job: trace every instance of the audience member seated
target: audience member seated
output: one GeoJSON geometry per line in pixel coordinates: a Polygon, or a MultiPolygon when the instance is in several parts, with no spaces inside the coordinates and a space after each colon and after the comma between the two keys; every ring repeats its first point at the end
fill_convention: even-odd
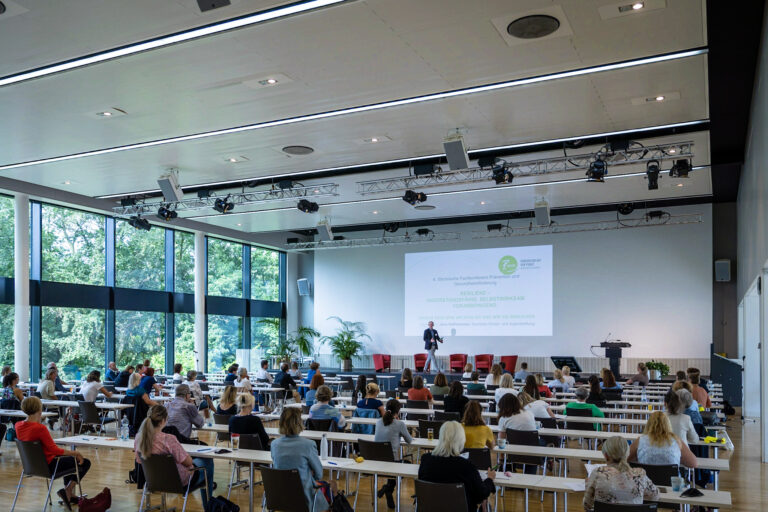
{"type": "Polygon", "coordinates": [[[697,459],[684,442],[672,432],[671,424],[667,416],[662,411],[657,411],[650,415],[640,438],[630,446],[629,461],[650,465],[657,465],[678,464],[694,470],[697,466],[697,459]]]}
{"type": "Polygon", "coordinates": [[[623,390],[621,384],[617,383],[614,375],[612,371],[607,368],[603,368],[601,372],[602,381],[601,384],[601,389],[606,390],[619,391],[623,390]]]}
{"type": "Polygon", "coordinates": [[[140,399],[148,406],[159,405],[155,401],[151,399],[145,389],[140,384],[142,377],[137,371],[131,375],[126,393],[126,397],[134,397],[134,399],[140,399]]]}
{"type": "Polygon", "coordinates": [[[144,367],[144,375],[140,381],[140,386],[143,387],[147,394],[151,394],[153,390],[159,395],[162,394],[162,388],[159,384],[154,377],[154,369],[150,367],[144,367]]]}
{"type": "Polygon", "coordinates": [[[536,400],[527,393],[523,391],[518,394],[517,397],[520,402],[523,409],[530,412],[535,419],[540,418],[554,418],[555,416],[548,403],[542,400],[536,400]]]}
{"type": "Polygon", "coordinates": [[[504,361],[500,361],[499,364],[500,367],[502,371],[502,376],[506,374],[512,374],[506,368],[506,364],[504,361]]]}
{"type": "Polygon", "coordinates": [[[606,465],[594,469],[587,479],[583,503],[585,511],[589,512],[593,510],[595,501],[616,504],[641,504],[645,501],[654,501],[658,499],[659,491],[647,476],[644,470],[640,468],[631,468],[627,461],[629,450],[626,440],[618,435],[608,439],[602,446],[602,451],[606,461],[606,465]]]}
{"type": "Polygon", "coordinates": [[[238,367],[238,375],[237,379],[233,383],[234,387],[238,389],[238,392],[252,393],[252,385],[249,378],[247,368],[243,367],[238,367]]]}
{"type": "Polygon", "coordinates": [[[138,363],[135,368],[135,373],[139,374],[139,375],[143,376],[144,372],[144,366],[142,363],[138,363]]]}
{"type": "Polygon", "coordinates": [[[540,400],[541,396],[539,388],[537,381],[536,376],[532,374],[528,374],[524,382],[521,392],[524,392],[531,396],[535,400],[540,400]]]}
{"type": "Polygon", "coordinates": [[[230,417],[229,422],[229,433],[245,435],[258,435],[263,449],[266,450],[269,448],[269,437],[265,430],[262,422],[260,418],[251,414],[255,405],[255,399],[253,395],[244,393],[238,395],[236,399],[238,414],[230,417]]]}
{"type": "Polygon", "coordinates": [[[146,371],[151,367],[151,363],[149,359],[145,359],[142,365],[142,371],[140,372],[142,375],[146,375],[146,371]]]}
{"type": "Polygon", "coordinates": [[[364,398],[357,402],[357,408],[362,409],[379,410],[379,415],[383,417],[385,410],[384,404],[378,399],[378,396],[380,391],[378,385],[374,382],[370,382],[366,384],[364,398]]]}
{"type": "Polygon", "coordinates": [[[172,376],[172,382],[175,384],[182,384],[184,379],[181,374],[183,368],[182,364],[178,363],[175,363],[173,369],[174,372],[172,376]]]}
{"type": "Polygon", "coordinates": [[[15,399],[21,402],[24,398],[24,391],[17,387],[20,378],[18,374],[14,372],[10,372],[5,375],[2,381],[3,387],[2,394],[0,397],[1,400],[15,399]]]}
{"type": "Polygon", "coordinates": [[[676,382],[682,381],[686,381],[688,380],[687,373],[681,370],[676,372],[676,382]]]}
{"type": "Polygon", "coordinates": [[[317,391],[320,387],[324,385],[324,378],[322,374],[316,373],[313,377],[309,387],[309,391],[307,391],[305,401],[305,406],[310,407],[315,403],[315,396],[317,391]]]}
{"type": "Polygon", "coordinates": [[[45,378],[38,384],[37,391],[40,394],[42,399],[50,400],[54,400],[57,398],[55,393],[56,391],[55,387],[55,383],[57,376],[57,372],[56,368],[50,368],[46,371],[45,378]]]}
{"type": "MultiPolygon", "coordinates": [[[[577,402],[568,402],[563,413],[567,416],[570,411],[577,409],[583,410],[584,409],[591,410],[592,417],[605,417],[605,414],[596,406],[594,404],[586,403],[589,392],[587,388],[582,386],[575,390],[577,402]]],[[[594,425],[595,430],[600,430],[600,425],[596,423],[594,425]]]]}
{"type": "Polygon", "coordinates": [[[275,375],[274,382],[274,386],[283,388],[284,390],[294,389],[297,387],[295,382],[288,372],[289,370],[289,366],[286,362],[281,365],[280,371],[275,375]]]}
{"type": "Polygon", "coordinates": [[[700,406],[708,409],[712,407],[711,400],[706,389],[700,385],[701,381],[700,374],[697,372],[693,372],[688,374],[690,384],[692,388],[691,392],[694,398],[700,406]]]}
{"type": "Polygon", "coordinates": [[[467,363],[464,367],[464,372],[462,375],[462,379],[470,379],[472,374],[473,369],[473,365],[471,363],[467,363]]]}
{"type": "Polygon", "coordinates": [[[496,492],[493,480],[496,476],[496,472],[488,468],[487,478],[482,480],[478,471],[470,461],[460,455],[466,443],[464,430],[458,422],[448,421],[441,426],[438,442],[433,452],[422,455],[418,473],[418,478],[425,481],[439,483],[463,483],[467,500],[468,512],[476,512],[479,505],[496,492]]]}
{"type": "MultiPolygon", "coordinates": [[[[214,466],[213,459],[207,458],[191,458],[174,435],[162,432],[168,423],[169,414],[165,407],[159,405],[155,405],[150,408],[147,418],[142,423],[135,437],[134,448],[136,455],[136,461],[141,464],[143,459],[147,459],[152,455],[170,455],[174,458],[181,482],[185,486],[194,478],[192,485],[196,486],[207,483],[208,493],[212,497],[214,472],[214,466]],[[193,472],[195,467],[202,467],[207,470],[193,472]],[[205,480],[205,474],[207,474],[207,482],[205,480]]],[[[204,509],[208,502],[205,488],[201,487],[200,491],[204,509]]]]}
{"type": "Polygon", "coordinates": [[[408,390],[408,399],[410,400],[427,401],[431,404],[433,400],[433,397],[429,390],[424,385],[424,380],[422,376],[417,375],[414,380],[413,387],[408,390]]]}
{"type": "Polygon", "coordinates": [[[589,384],[589,394],[586,400],[586,403],[592,404],[598,407],[607,407],[607,401],[602,392],[600,384],[600,379],[595,375],[591,375],[588,380],[589,384]]]}
{"type": "Polygon", "coordinates": [[[61,380],[56,363],[52,362],[48,362],[46,369],[48,370],[53,369],[57,371],[57,374],[54,382],[55,386],[55,391],[64,392],[68,390],[64,387],[69,384],[62,380],[61,380]]]}
{"type": "Polygon", "coordinates": [[[134,365],[128,365],[119,374],[114,381],[114,387],[123,387],[128,388],[129,380],[134,371],[134,365]]]}
{"type": "Polygon", "coordinates": [[[298,362],[295,361],[291,363],[291,368],[288,373],[295,381],[300,382],[302,378],[302,374],[300,370],[298,362]]]}
{"type": "Polygon", "coordinates": [[[528,362],[522,362],[520,368],[514,375],[514,381],[525,382],[528,376],[531,375],[528,371],[528,362]]]}
{"type": "Polygon", "coordinates": [[[408,368],[404,368],[402,372],[400,380],[397,387],[406,388],[411,388],[413,385],[413,378],[412,371],[408,368]]]}
{"type": "Polygon", "coordinates": [[[498,403],[499,409],[499,438],[506,438],[506,429],[526,431],[531,431],[536,430],[536,425],[534,417],[532,413],[522,409],[520,401],[517,396],[510,394],[505,394],[498,403]]]}
{"type": "Polygon", "coordinates": [[[112,393],[103,386],[100,380],[100,372],[97,370],[93,370],[86,376],[86,382],[81,385],[80,392],[83,396],[85,402],[95,402],[98,397],[98,394],[101,393],[108,398],[112,397],[112,393]]]}
{"type": "Polygon", "coordinates": [[[562,370],[558,369],[554,370],[553,380],[549,382],[548,386],[552,391],[557,392],[568,392],[569,386],[563,375],[562,370]]]}
{"type": "Polygon", "coordinates": [[[647,386],[649,382],[648,370],[645,363],[641,362],[637,364],[637,374],[626,381],[628,385],[633,385],[647,386]]]}
{"type": "Polygon", "coordinates": [[[436,376],[433,383],[430,387],[430,391],[432,395],[446,395],[450,389],[446,378],[443,373],[439,372],[436,376]]]}
{"type": "Polygon", "coordinates": [[[328,419],[332,420],[341,431],[346,424],[346,420],[339,410],[329,404],[332,397],[331,389],[327,385],[322,385],[317,390],[315,396],[315,402],[310,409],[308,418],[316,420],[324,420],[328,419]]]}
{"type": "MultiPolygon", "coordinates": [[[[392,448],[395,461],[400,461],[400,451],[401,437],[408,445],[413,441],[404,422],[399,419],[399,412],[401,408],[400,402],[395,399],[389,399],[386,405],[386,410],[382,417],[376,422],[374,442],[389,442],[392,448]]],[[[377,493],[379,499],[382,495],[386,495],[387,503],[390,509],[395,508],[395,503],[393,495],[396,485],[396,479],[388,479],[384,485],[377,493]]]]}
{"type": "MultiPolygon", "coordinates": [[[[81,480],[87,474],[91,464],[79,451],[62,449],[55,444],[49,431],[42,422],[42,403],[38,397],[28,397],[23,400],[21,406],[22,411],[27,415],[27,419],[16,423],[15,428],[17,438],[22,441],[29,442],[39,441],[41,445],[50,471],[54,475],[69,472],[76,467],[81,480]],[[58,461],[58,467],[56,457],[62,457],[58,461]]],[[[57,492],[67,510],[72,510],[71,505],[79,503],[79,496],[74,494],[77,479],[74,473],[63,477],[65,487],[57,492]]]]}
{"type": "Polygon", "coordinates": [[[511,394],[517,397],[518,391],[514,387],[514,379],[512,375],[508,373],[502,375],[500,386],[495,390],[494,395],[495,402],[499,404],[500,398],[506,394],[511,394]]]}
{"type": "Polygon", "coordinates": [[[486,388],[484,384],[479,383],[479,374],[477,371],[473,371],[471,375],[471,381],[466,387],[468,395],[482,395],[486,394],[486,388]]]}
{"type": "Polygon", "coordinates": [[[688,376],[688,380],[690,381],[690,376],[695,373],[699,375],[699,384],[705,391],[709,392],[709,385],[708,381],[701,376],[701,371],[697,368],[691,367],[687,368],[686,372],[688,376]]]}
{"type": "Polygon", "coordinates": [[[11,366],[7,365],[5,365],[2,368],[1,372],[0,370],[0,377],[3,378],[7,375],[12,372],[11,366]]]}
{"type": "Polygon", "coordinates": [[[563,376],[564,381],[566,382],[569,388],[573,388],[576,386],[576,382],[574,377],[570,375],[570,367],[566,365],[564,365],[561,369],[563,376]]]}
{"type": "Polygon", "coordinates": [[[240,365],[235,364],[231,364],[227,369],[227,373],[225,377],[224,378],[224,383],[230,382],[234,383],[237,378],[237,373],[239,366],[240,365]]]}
{"type": "Polygon", "coordinates": [[[237,413],[236,398],[238,394],[238,389],[234,386],[225,386],[223,390],[222,394],[219,400],[219,403],[216,409],[216,414],[225,415],[233,415],[237,413]]]}
{"type": "Polygon", "coordinates": [[[552,393],[550,389],[546,383],[545,383],[543,375],[540,372],[535,375],[537,385],[540,393],[542,397],[548,398],[552,398],[552,393]]]}
{"type": "MultiPolygon", "coordinates": [[[[697,402],[694,400],[690,391],[684,387],[680,387],[675,391],[680,397],[684,407],[683,413],[690,417],[693,424],[703,424],[703,419],[700,413],[697,402]]],[[[685,382],[683,383],[690,387],[689,383],[685,382]]],[[[672,390],[675,390],[674,385],[672,390]]]]}
{"type": "Polygon", "coordinates": [[[494,446],[494,437],[490,428],[485,423],[482,416],[482,408],[477,400],[470,400],[466,407],[462,422],[462,424],[466,440],[464,448],[468,449],[483,448],[487,447],[492,450],[494,446]]]}
{"type": "Polygon", "coordinates": [[[313,378],[316,373],[318,373],[319,367],[319,363],[315,362],[311,362],[313,363],[310,363],[309,369],[306,376],[303,381],[308,384],[311,383],[313,378]]]}
{"type": "Polygon", "coordinates": [[[319,458],[315,441],[299,436],[302,430],[301,409],[291,407],[283,409],[279,421],[279,433],[283,436],[271,442],[270,449],[273,462],[272,466],[276,469],[287,470],[294,469],[298,470],[303,487],[308,510],[318,511],[327,510],[329,505],[323,496],[315,494],[315,481],[323,479],[323,468],[319,458]]]}
{"type": "Polygon", "coordinates": [[[199,411],[192,398],[189,386],[185,384],[179,384],[175,390],[175,398],[166,405],[168,412],[168,425],[176,428],[183,437],[191,438],[192,426],[202,427],[204,423],[204,418],[200,415],[199,411]]]}
{"type": "Polygon", "coordinates": [[[365,396],[366,392],[367,380],[365,375],[358,375],[357,381],[354,393],[354,397],[361,396],[365,396]]]}
{"type": "Polygon", "coordinates": [[[685,443],[695,443],[699,438],[690,417],[684,413],[685,408],[681,399],[677,392],[670,390],[665,396],[664,401],[667,417],[670,422],[673,433],[685,443]]]}
{"type": "Polygon", "coordinates": [[[457,380],[453,380],[450,385],[448,394],[445,395],[444,400],[444,406],[443,408],[444,412],[454,412],[459,413],[460,417],[463,416],[466,405],[469,400],[464,394],[464,389],[462,383],[457,380]]]}
{"type": "Polygon", "coordinates": [[[113,383],[120,373],[115,362],[109,362],[108,367],[105,373],[105,380],[113,383]]]}
{"type": "Polygon", "coordinates": [[[204,395],[197,379],[198,372],[194,370],[187,371],[187,379],[186,384],[189,386],[192,397],[196,406],[203,414],[206,419],[210,416],[210,412],[213,408],[213,404],[209,395],[204,395]]]}
{"type": "Polygon", "coordinates": [[[256,382],[261,383],[273,383],[274,379],[272,375],[268,370],[269,362],[268,360],[262,360],[260,363],[260,367],[257,371],[255,375],[256,382]]]}
{"type": "Polygon", "coordinates": [[[485,386],[499,386],[500,384],[502,374],[503,374],[501,366],[498,364],[493,364],[491,368],[491,372],[486,376],[485,382],[485,386]]]}

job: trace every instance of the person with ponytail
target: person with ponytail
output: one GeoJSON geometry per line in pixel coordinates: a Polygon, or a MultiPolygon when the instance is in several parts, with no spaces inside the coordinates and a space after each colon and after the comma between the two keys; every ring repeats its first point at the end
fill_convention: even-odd
{"type": "Polygon", "coordinates": [[[627,384],[631,385],[633,384],[643,386],[647,386],[649,382],[648,370],[645,363],[639,362],[637,365],[637,369],[638,373],[629,379],[627,380],[627,384]]]}
{"type": "Polygon", "coordinates": [[[207,505],[208,499],[213,490],[214,465],[212,459],[196,458],[191,458],[174,435],[161,432],[167,423],[168,414],[166,408],[161,405],[154,405],[149,409],[147,417],[142,423],[135,437],[134,446],[137,461],[140,465],[143,459],[147,459],[153,455],[170,455],[174,458],[181,482],[185,487],[193,479],[192,486],[202,484],[207,473],[207,495],[204,487],[200,489],[204,509],[207,505]],[[195,468],[205,468],[206,471],[195,471],[195,468]]]}
{"type": "Polygon", "coordinates": [[[268,450],[270,439],[264,428],[263,424],[260,418],[251,414],[255,405],[255,399],[253,395],[245,393],[237,394],[235,401],[238,410],[238,414],[230,417],[229,422],[229,433],[245,435],[257,435],[260,439],[263,450],[268,450]]]}
{"type": "Polygon", "coordinates": [[[583,503],[586,512],[593,510],[595,501],[617,504],[641,504],[645,501],[654,501],[658,499],[659,491],[647,476],[643,468],[631,468],[627,461],[629,450],[626,440],[619,436],[615,436],[608,439],[602,446],[602,452],[606,460],[607,464],[593,470],[587,479],[583,503]]]}
{"type": "MultiPolygon", "coordinates": [[[[408,445],[413,441],[404,422],[398,418],[401,405],[398,399],[389,399],[385,407],[385,412],[382,418],[378,419],[375,428],[375,436],[374,441],[379,442],[389,442],[393,451],[394,461],[400,461],[400,441],[401,437],[408,445]]],[[[379,490],[377,494],[380,499],[385,494],[389,508],[395,508],[395,504],[393,494],[396,484],[395,479],[388,479],[385,485],[379,490]]]]}

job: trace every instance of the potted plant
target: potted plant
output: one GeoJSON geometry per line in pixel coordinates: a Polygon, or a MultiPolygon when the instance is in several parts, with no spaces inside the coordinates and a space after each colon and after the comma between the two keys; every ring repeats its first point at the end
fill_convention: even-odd
{"type": "Polygon", "coordinates": [[[315,345],[314,340],[322,335],[319,332],[311,327],[300,326],[295,333],[293,333],[291,337],[294,346],[298,351],[300,356],[311,355],[314,353],[315,345]]]}
{"type": "Polygon", "coordinates": [[[670,370],[668,365],[662,362],[657,362],[653,360],[645,363],[646,367],[649,371],[651,380],[658,380],[662,377],[668,375],[670,370]]]}
{"type": "Polygon", "coordinates": [[[332,336],[326,336],[321,339],[328,344],[333,355],[342,361],[342,371],[350,371],[352,367],[352,358],[359,355],[362,351],[364,347],[363,339],[371,340],[370,336],[366,333],[366,325],[362,322],[355,322],[345,321],[338,317],[334,316],[327,318],[336,320],[339,324],[336,334],[332,336]]]}

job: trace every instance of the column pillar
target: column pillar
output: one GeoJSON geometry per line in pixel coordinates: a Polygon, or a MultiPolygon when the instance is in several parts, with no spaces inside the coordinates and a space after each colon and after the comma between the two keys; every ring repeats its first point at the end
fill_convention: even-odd
{"type": "Polygon", "coordinates": [[[194,251],[195,255],[194,260],[194,316],[195,320],[194,327],[194,345],[196,365],[197,372],[204,372],[207,368],[206,338],[207,336],[207,319],[205,307],[205,299],[207,288],[207,257],[206,239],[204,233],[200,232],[195,232],[194,251]]]}
{"type": "Polygon", "coordinates": [[[16,194],[14,204],[15,215],[14,228],[14,242],[15,286],[14,293],[15,299],[14,340],[14,371],[19,374],[21,381],[30,381],[30,295],[29,291],[30,271],[29,263],[30,253],[30,230],[29,197],[24,194],[16,194]]]}

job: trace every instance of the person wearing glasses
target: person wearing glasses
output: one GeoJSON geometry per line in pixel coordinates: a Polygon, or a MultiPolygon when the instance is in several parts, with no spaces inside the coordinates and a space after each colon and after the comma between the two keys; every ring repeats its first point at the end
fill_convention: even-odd
{"type": "Polygon", "coordinates": [[[203,426],[204,422],[204,418],[200,414],[192,396],[189,386],[185,384],[181,384],[176,387],[174,400],[167,404],[168,416],[167,425],[176,428],[183,437],[190,438],[193,424],[199,428],[203,426]]]}

